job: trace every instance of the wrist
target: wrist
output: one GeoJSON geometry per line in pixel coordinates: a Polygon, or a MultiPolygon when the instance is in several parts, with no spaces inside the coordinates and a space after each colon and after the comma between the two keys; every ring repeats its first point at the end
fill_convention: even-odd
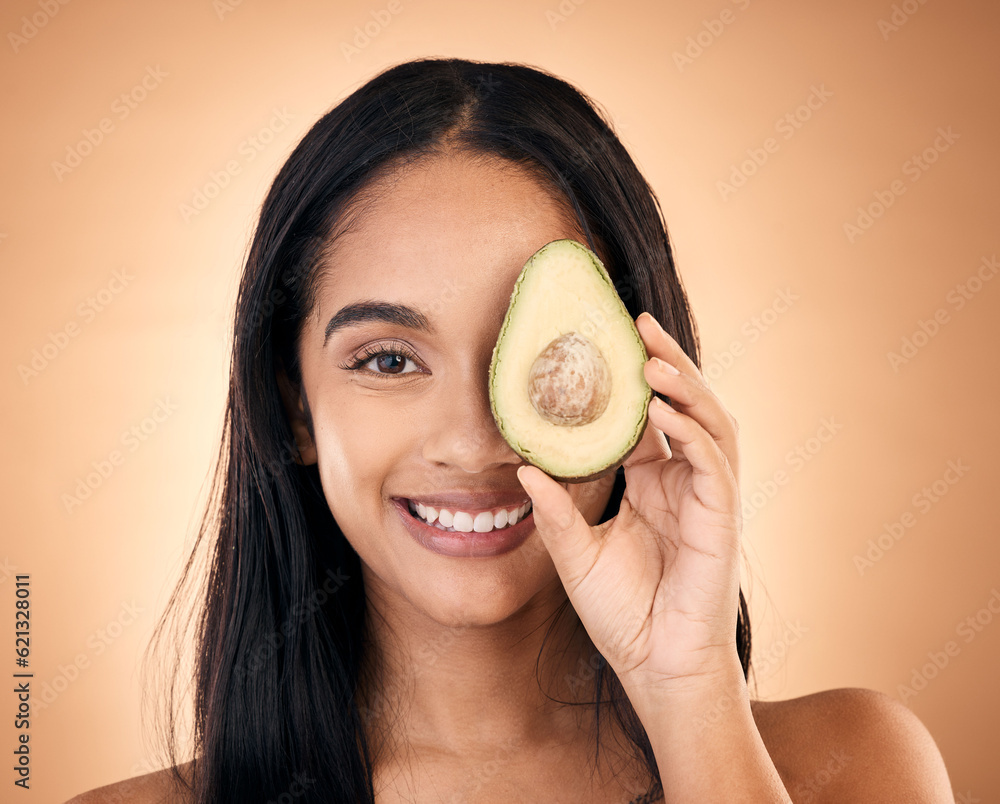
{"type": "Polygon", "coordinates": [[[749,692],[740,663],[736,661],[734,666],[721,665],[711,672],[699,673],[656,685],[638,683],[634,678],[625,689],[644,727],[659,768],[672,768],[671,774],[663,779],[666,800],[696,800],[790,804],[790,799],[763,742],[751,709],[749,692]]]}
{"type": "Polygon", "coordinates": [[[727,692],[733,697],[745,692],[749,703],[745,674],[736,652],[732,650],[704,662],[696,672],[668,676],[660,674],[638,672],[618,676],[623,688],[636,709],[647,708],[661,710],[665,707],[673,708],[678,706],[686,708],[698,706],[727,692]]]}

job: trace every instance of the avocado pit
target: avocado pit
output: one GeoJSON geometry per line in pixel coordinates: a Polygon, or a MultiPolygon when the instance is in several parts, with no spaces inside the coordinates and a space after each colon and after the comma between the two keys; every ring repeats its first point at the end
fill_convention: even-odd
{"type": "Polygon", "coordinates": [[[531,404],[542,419],[563,426],[577,426],[591,423],[600,417],[607,408],[611,391],[611,373],[600,349],[590,340],[577,332],[572,331],[553,339],[537,357],[530,368],[528,380],[528,393],[531,404]]]}

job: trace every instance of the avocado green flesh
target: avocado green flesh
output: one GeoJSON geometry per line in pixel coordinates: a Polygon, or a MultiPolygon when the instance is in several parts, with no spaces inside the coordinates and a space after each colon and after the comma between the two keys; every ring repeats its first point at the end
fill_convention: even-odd
{"type": "Polygon", "coordinates": [[[636,446],[645,428],[648,406],[652,393],[642,373],[648,356],[634,323],[597,256],[574,240],[557,240],[542,247],[528,261],[517,279],[492,357],[489,382],[491,408],[502,436],[521,457],[560,481],[581,482],[601,475],[620,464],[636,446]],[[588,339],[599,349],[612,373],[610,395],[604,412],[590,423],[568,426],[545,420],[534,408],[528,394],[528,377],[535,360],[554,339],[573,331],[588,339]]]}

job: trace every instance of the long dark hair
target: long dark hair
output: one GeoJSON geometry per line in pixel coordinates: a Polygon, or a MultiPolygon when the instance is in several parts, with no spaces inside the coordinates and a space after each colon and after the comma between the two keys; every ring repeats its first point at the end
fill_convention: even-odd
{"type": "MultiPolygon", "coordinates": [[[[296,388],[300,380],[296,344],[303,319],[308,314],[324,249],[358,193],[382,170],[448,147],[509,160],[533,171],[567,198],[592,249],[601,256],[631,316],[650,311],[700,366],[697,332],[673,259],[658,199],[593,101],[563,80],[527,65],[429,58],[393,66],[360,87],[312,126],[281,169],[264,201],[238,292],[230,382],[222,440],[198,537],[149,649],[156,653],[169,631],[176,654],[166,666],[175,672],[166,685],[167,708],[159,733],[176,770],[184,688],[193,669],[193,800],[200,803],[276,801],[373,802],[372,775],[375,750],[364,727],[371,714],[358,698],[358,680],[367,669],[366,599],[359,558],[339,528],[324,498],[316,465],[301,466],[276,377],[282,371],[296,388]],[[199,607],[196,616],[184,617],[181,603],[192,598],[199,607]],[[194,644],[193,668],[183,663],[184,644],[194,644]]],[[[656,784],[660,777],[647,735],[611,668],[595,650],[592,701],[599,719],[608,706],[656,784]]],[[[741,590],[735,627],[737,648],[745,676],[749,672],[750,632],[746,603],[741,590]]],[[[624,474],[620,469],[602,522],[616,515],[624,489],[624,474]]]]}

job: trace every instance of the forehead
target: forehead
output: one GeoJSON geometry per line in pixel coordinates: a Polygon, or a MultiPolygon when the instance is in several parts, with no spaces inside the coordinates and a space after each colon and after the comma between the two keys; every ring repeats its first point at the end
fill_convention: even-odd
{"type": "Polygon", "coordinates": [[[371,298],[431,303],[444,294],[454,299],[457,287],[466,291],[464,303],[495,301],[498,293],[505,307],[515,279],[528,258],[546,242],[565,237],[585,240],[568,202],[528,170],[511,162],[450,153],[419,160],[378,179],[359,194],[327,253],[323,275],[318,279],[316,313],[320,320],[333,314],[344,302],[371,298]]]}

